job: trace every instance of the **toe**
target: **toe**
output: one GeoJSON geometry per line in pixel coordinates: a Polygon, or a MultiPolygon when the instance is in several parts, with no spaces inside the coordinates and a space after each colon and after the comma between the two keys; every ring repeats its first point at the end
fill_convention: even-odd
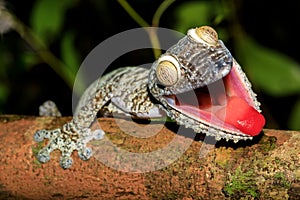
{"type": "Polygon", "coordinates": [[[41,149],[43,150],[40,150],[37,156],[38,160],[43,163],[45,163],[49,161],[50,159],[50,153],[45,149],[41,149]]]}
{"type": "Polygon", "coordinates": [[[78,151],[78,153],[79,157],[83,160],[88,160],[92,155],[92,149],[87,147],[82,150],[78,151]]]}
{"type": "Polygon", "coordinates": [[[34,135],[34,141],[38,142],[42,142],[43,141],[45,137],[45,132],[47,131],[43,130],[38,130],[40,131],[36,131],[34,135]]]}
{"type": "Polygon", "coordinates": [[[73,161],[71,157],[67,156],[62,156],[60,159],[60,166],[65,169],[70,168],[73,163],[73,161]]]}

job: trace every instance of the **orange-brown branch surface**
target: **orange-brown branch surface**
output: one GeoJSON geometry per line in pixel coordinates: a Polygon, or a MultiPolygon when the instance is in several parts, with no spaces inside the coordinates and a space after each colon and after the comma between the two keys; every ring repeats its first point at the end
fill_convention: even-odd
{"type": "MultiPolygon", "coordinates": [[[[300,199],[300,132],[294,131],[271,130],[267,129],[252,141],[242,142],[235,144],[231,142],[221,141],[214,145],[207,145],[207,154],[200,158],[199,155],[200,149],[203,144],[202,135],[192,138],[193,132],[188,129],[183,129],[182,141],[192,140],[188,149],[174,162],[161,169],[142,173],[136,173],[120,171],[117,166],[109,167],[94,157],[87,161],[80,160],[77,155],[73,155],[74,163],[70,169],[64,170],[59,165],[60,152],[56,151],[51,154],[51,160],[45,164],[39,163],[35,156],[41,145],[33,142],[33,135],[36,130],[45,128],[50,129],[58,127],[71,118],[64,117],[60,118],[45,117],[11,116],[4,115],[0,117],[0,199],[146,199],[239,199],[243,197],[250,199],[300,199]]],[[[124,132],[124,128],[133,129],[135,124],[129,120],[119,119],[117,124],[114,118],[99,119],[100,126],[106,133],[107,138],[116,146],[131,152],[142,153],[154,151],[165,146],[175,137],[177,128],[175,124],[168,124],[160,130],[160,132],[149,138],[140,138],[129,135],[124,132]],[[123,128],[119,128],[120,122],[123,128]]],[[[153,130],[161,124],[146,125],[144,131],[153,130]]],[[[145,162],[145,166],[150,164],[145,162]]]]}

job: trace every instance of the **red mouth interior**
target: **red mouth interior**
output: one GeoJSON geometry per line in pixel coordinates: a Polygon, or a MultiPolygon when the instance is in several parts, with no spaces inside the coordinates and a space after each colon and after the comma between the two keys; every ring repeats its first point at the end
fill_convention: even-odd
{"type": "Polygon", "coordinates": [[[165,96],[166,99],[171,106],[185,114],[192,117],[197,120],[214,126],[227,131],[240,132],[252,136],[258,135],[261,131],[265,123],[264,117],[254,107],[254,103],[248,94],[241,79],[236,69],[234,64],[231,72],[221,80],[208,86],[196,89],[196,90],[176,95],[165,96]]]}

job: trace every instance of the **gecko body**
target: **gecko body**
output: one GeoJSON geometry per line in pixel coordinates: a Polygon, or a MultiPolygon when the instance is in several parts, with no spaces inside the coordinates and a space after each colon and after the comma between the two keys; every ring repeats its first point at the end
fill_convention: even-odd
{"type": "MultiPolygon", "coordinates": [[[[249,116],[249,112],[256,118],[260,117],[260,111],[259,104],[248,80],[238,63],[234,60],[230,53],[221,40],[218,40],[216,32],[211,28],[207,26],[189,30],[186,36],[173,46],[168,49],[158,60],[153,63],[151,70],[139,67],[124,67],[111,72],[92,83],[84,93],[80,100],[72,120],[60,128],[53,130],[38,130],[34,136],[35,141],[40,142],[47,138],[49,142],[38,154],[38,160],[44,163],[50,160],[50,155],[53,150],[59,149],[62,154],[59,164],[64,168],[69,168],[73,163],[71,155],[76,149],[80,158],[86,160],[90,158],[92,154],[91,148],[86,147],[87,142],[98,136],[90,128],[96,118],[99,111],[104,110],[109,113],[120,113],[125,115],[143,119],[158,118],[167,115],[178,124],[193,129],[197,134],[201,132],[214,137],[218,140],[222,138],[235,141],[249,139],[258,134],[255,128],[248,128],[249,126],[261,128],[265,124],[260,121],[247,122],[252,120],[243,114],[232,114],[233,122],[227,119],[223,112],[224,108],[228,113],[237,113],[225,102],[238,102],[237,104],[246,105],[242,108],[249,116]],[[218,90],[211,94],[212,88],[218,88],[215,84],[221,84],[224,88],[223,93],[218,90]],[[248,123],[246,127],[235,123],[243,120],[248,123]]],[[[100,135],[104,133],[100,131],[100,135]]]]}

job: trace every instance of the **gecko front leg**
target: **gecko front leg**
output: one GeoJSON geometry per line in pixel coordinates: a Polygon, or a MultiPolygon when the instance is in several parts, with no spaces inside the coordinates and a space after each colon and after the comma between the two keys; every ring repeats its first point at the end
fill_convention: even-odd
{"type": "Polygon", "coordinates": [[[48,143],[38,154],[38,160],[44,163],[50,160],[50,154],[53,150],[57,149],[61,151],[62,155],[60,159],[60,165],[64,168],[69,168],[72,164],[72,160],[71,155],[73,151],[77,150],[80,158],[83,160],[87,160],[91,157],[92,153],[91,149],[85,146],[92,138],[99,139],[103,136],[104,132],[100,129],[93,131],[90,128],[97,116],[98,110],[106,110],[112,114],[117,112],[126,116],[132,116],[136,118],[143,118],[148,119],[154,117],[161,117],[163,116],[159,107],[154,104],[150,99],[147,86],[149,70],[138,67],[124,67],[111,72],[89,86],[80,100],[72,120],[58,129],[52,130],[41,130],[36,132],[34,136],[35,141],[40,142],[45,139],[49,139],[48,143]]]}
{"type": "MultiPolygon", "coordinates": [[[[60,163],[61,167],[65,168],[69,168],[73,163],[71,155],[74,150],[78,150],[78,154],[81,159],[86,160],[91,157],[91,149],[87,147],[84,141],[84,137],[80,136],[74,127],[74,123],[70,122],[66,124],[61,128],[53,130],[40,130],[35,133],[34,138],[36,142],[40,142],[45,139],[49,139],[47,146],[40,150],[37,157],[40,162],[44,163],[50,161],[50,154],[53,150],[57,149],[61,151],[62,155],[60,159],[60,163]]],[[[92,135],[90,130],[86,128],[86,135],[92,135]]]]}
{"type": "Polygon", "coordinates": [[[60,128],[53,130],[41,130],[37,131],[34,135],[34,140],[37,142],[41,142],[45,139],[49,140],[48,144],[43,148],[39,152],[37,157],[40,162],[44,163],[50,161],[50,153],[57,149],[61,151],[62,155],[60,159],[60,164],[64,169],[68,168],[72,165],[73,161],[71,157],[73,151],[77,150],[79,156],[82,160],[86,160],[90,158],[92,154],[92,150],[86,146],[87,142],[95,138],[100,139],[104,134],[103,130],[91,131],[90,127],[96,118],[98,112],[112,97],[112,90],[113,86],[109,83],[105,84],[107,79],[104,76],[103,80],[97,81],[95,82],[87,89],[79,103],[78,108],[72,120],[64,125],[60,128]]]}

